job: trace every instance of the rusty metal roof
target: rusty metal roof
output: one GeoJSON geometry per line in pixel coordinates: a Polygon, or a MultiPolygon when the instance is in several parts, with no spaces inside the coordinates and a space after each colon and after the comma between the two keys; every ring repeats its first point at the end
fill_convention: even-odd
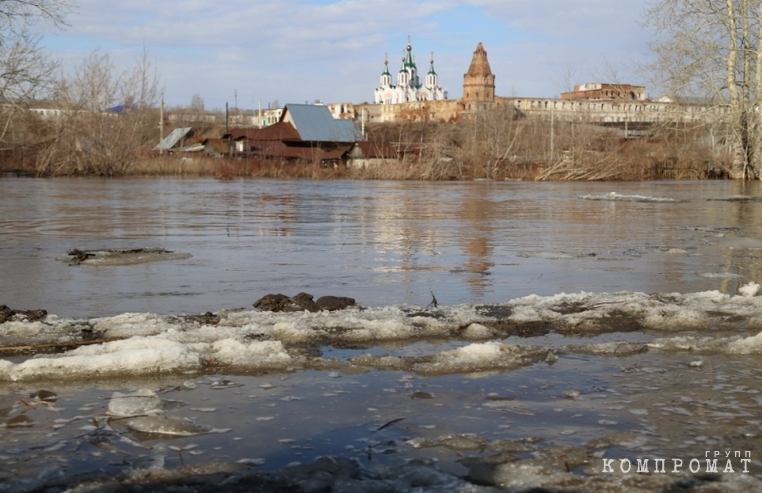
{"type": "Polygon", "coordinates": [[[301,140],[299,134],[293,126],[287,122],[279,122],[269,126],[261,128],[235,128],[230,130],[223,138],[231,138],[235,140],[239,138],[244,137],[253,141],[297,141],[301,140]]]}
{"type": "Polygon", "coordinates": [[[399,156],[398,150],[386,143],[377,143],[364,141],[355,143],[355,149],[359,149],[358,157],[371,158],[384,158],[388,159],[393,158],[398,158],[399,156]]]}
{"type": "Polygon", "coordinates": [[[281,144],[267,147],[263,147],[255,146],[254,153],[260,156],[270,158],[299,159],[309,161],[324,161],[341,159],[351,148],[349,145],[341,146],[335,149],[325,150],[318,147],[292,147],[281,144]]]}

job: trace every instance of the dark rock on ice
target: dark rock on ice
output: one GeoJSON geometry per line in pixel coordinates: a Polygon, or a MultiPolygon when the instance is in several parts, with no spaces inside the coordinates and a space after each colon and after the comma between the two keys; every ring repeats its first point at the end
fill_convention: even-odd
{"type": "Polygon", "coordinates": [[[411,399],[433,399],[433,395],[431,393],[422,391],[415,391],[410,395],[411,399]]]}
{"type": "Polygon", "coordinates": [[[4,323],[8,321],[23,321],[23,320],[31,322],[42,320],[47,316],[47,311],[42,309],[25,311],[23,310],[15,310],[10,308],[5,305],[0,305],[0,323],[4,323]]]}
{"type": "Polygon", "coordinates": [[[295,305],[288,296],[281,294],[269,294],[254,302],[253,306],[263,311],[271,311],[275,312],[288,311],[296,311],[289,309],[295,305]]]}
{"type": "Polygon", "coordinates": [[[191,323],[195,322],[204,325],[218,325],[220,322],[222,317],[219,315],[209,311],[208,311],[203,314],[199,315],[186,315],[179,317],[181,319],[187,322],[191,323]]]}
{"type": "Polygon", "coordinates": [[[307,293],[301,292],[292,298],[292,302],[304,309],[313,312],[318,310],[315,303],[313,300],[313,296],[307,293]]]}
{"type": "Polygon", "coordinates": [[[355,304],[355,300],[353,298],[343,297],[329,296],[325,296],[318,299],[315,304],[318,310],[327,310],[331,311],[344,309],[355,304]]]}
{"type": "Polygon", "coordinates": [[[325,296],[313,302],[313,296],[307,293],[301,292],[292,298],[282,294],[269,294],[254,302],[253,306],[263,311],[284,312],[290,312],[307,311],[314,312],[324,310],[332,311],[344,309],[355,304],[355,300],[347,297],[325,296]]]}
{"type": "Polygon", "coordinates": [[[87,341],[94,340],[102,339],[107,331],[107,329],[101,330],[96,330],[87,322],[86,326],[80,329],[80,334],[79,334],[82,339],[87,341]]]}

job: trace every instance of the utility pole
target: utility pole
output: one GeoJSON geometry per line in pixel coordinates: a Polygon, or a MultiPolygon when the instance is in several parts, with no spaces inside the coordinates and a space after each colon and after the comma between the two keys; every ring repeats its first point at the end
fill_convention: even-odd
{"type": "Polygon", "coordinates": [[[551,115],[550,138],[550,156],[549,165],[552,165],[553,161],[554,149],[554,109],[555,105],[551,103],[551,115]]]}
{"type": "MultiPolygon", "coordinates": [[[[160,111],[160,145],[163,141],[164,137],[164,101],[163,92],[161,96],[160,111]]],[[[164,148],[160,147],[160,154],[163,154],[163,149],[164,148]]]]}
{"type": "Polygon", "coordinates": [[[362,128],[361,132],[364,140],[368,137],[366,137],[365,128],[365,116],[366,108],[362,108],[361,112],[362,118],[361,117],[362,123],[362,128]]]}

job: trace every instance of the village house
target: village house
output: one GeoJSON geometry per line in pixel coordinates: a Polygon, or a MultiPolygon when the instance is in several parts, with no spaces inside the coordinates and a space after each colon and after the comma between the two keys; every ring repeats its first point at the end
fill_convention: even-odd
{"type": "MultiPolygon", "coordinates": [[[[288,161],[318,162],[322,165],[353,164],[359,166],[365,166],[375,164],[384,159],[397,159],[397,152],[390,148],[367,145],[353,120],[334,118],[328,105],[290,104],[283,108],[279,122],[260,128],[234,128],[223,136],[222,140],[228,142],[228,150],[233,154],[241,156],[251,156],[288,161]]],[[[219,155],[219,148],[212,140],[206,154],[219,155]]]]}

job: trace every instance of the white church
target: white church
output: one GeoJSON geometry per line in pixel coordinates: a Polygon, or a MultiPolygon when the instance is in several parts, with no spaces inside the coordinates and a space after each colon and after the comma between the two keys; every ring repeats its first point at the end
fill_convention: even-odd
{"type": "Polygon", "coordinates": [[[374,103],[379,104],[396,104],[415,101],[447,100],[447,92],[438,86],[438,78],[434,68],[433,53],[430,68],[426,75],[424,85],[420,84],[417,68],[412,53],[412,45],[408,42],[405,54],[402,59],[402,66],[397,76],[397,85],[392,85],[392,78],[388,66],[388,58],[385,62],[385,67],[380,79],[380,87],[374,90],[374,103]]]}

